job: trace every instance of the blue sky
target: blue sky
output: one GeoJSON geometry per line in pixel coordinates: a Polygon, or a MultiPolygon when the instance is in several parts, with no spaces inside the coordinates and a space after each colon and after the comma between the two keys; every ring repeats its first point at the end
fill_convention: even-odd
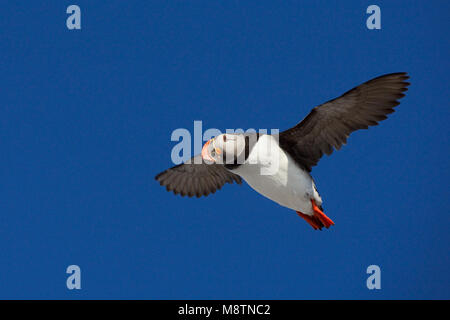
{"type": "Polygon", "coordinates": [[[448,103],[449,39],[449,1],[194,1],[35,1],[15,3],[3,1],[0,13],[0,100],[0,298],[117,299],[412,299],[450,298],[449,215],[449,115],[448,103]],[[411,87],[395,113],[378,127],[352,134],[344,149],[322,159],[313,172],[327,213],[337,224],[327,231],[315,231],[293,212],[266,199],[247,186],[228,185],[214,195],[203,199],[180,198],[166,192],[153,178],[156,174],[172,165],[170,134],[179,127],[193,131],[194,120],[203,120],[203,128],[289,128],[302,119],[310,109],[375,76],[404,70],[411,74],[411,87]],[[81,290],[66,289],[66,267],[75,263],[82,269],[81,290]],[[381,30],[367,30],[365,9],[372,3],[381,7],[381,30]],[[81,6],[81,30],[66,29],[66,7],[73,3],[81,6]],[[381,267],[381,290],[366,289],[366,268],[373,263],[381,267]]]}

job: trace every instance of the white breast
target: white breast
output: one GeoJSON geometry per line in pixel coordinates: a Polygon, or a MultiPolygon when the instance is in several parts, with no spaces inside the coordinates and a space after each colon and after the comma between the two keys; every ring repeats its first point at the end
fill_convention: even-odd
{"type": "Polygon", "coordinates": [[[313,181],[309,173],[301,169],[290,156],[281,149],[278,143],[278,136],[266,135],[262,135],[253,148],[244,164],[231,171],[239,175],[255,190],[261,194],[282,206],[307,214],[312,215],[313,211],[310,199],[314,199],[318,206],[322,205],[322,200],[317,192],[313,181]]]}

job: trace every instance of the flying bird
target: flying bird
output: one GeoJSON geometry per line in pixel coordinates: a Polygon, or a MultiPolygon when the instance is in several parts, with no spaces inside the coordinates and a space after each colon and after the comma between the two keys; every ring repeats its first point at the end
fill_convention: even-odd
{"type": "Polygon", "coordinates": [[[376,125],[392,113],[407,89],[409,76],[404,72],[381,75],[350,90],[339,97],[313,108],[303,120],[293,127],[278,134],[245,133],[241,134],[221,134],[205,143],[200,154],[195,156],[185,163],[173,167],[158,174],[155,178],[166,189],[182,196],[197,197],[206,196],[213,193],[227,183],[241,184],[243,179],[257,192],[282,206],[292,209],[315,229],[328,228],[335,223],[323,212],[322,201],[310,172],[324,154],[330,155],[334,149],[339,150],[353,131],[376,125]]]}

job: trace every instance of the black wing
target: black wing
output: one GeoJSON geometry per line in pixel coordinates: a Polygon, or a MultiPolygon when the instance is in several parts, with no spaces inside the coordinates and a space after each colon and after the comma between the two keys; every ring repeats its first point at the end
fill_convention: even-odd
{"type": "Polygon", "coordinates": [[[226,183],[231,183],[235,182],[241,185],[242,181],[241,177],[225,169],[223,165],[217,164],[207,164],[202,161],[197,165],[194,160],[200,162],[201,158],[201,155],[197,155],[185,163],[175,166],[160,173],[155,178],[161,185],[166,187],[167,191],[172,191],[176,194],[186,195],[190,197],[194,196],[198,197],[202,196],[206,196],[221,188],[226,183]]]}
{"type": "Polygon", "coordinates": [[[393,108],[400,104],[397,100],[403,97],[409,83],[405,81],[410,77],[405,73],[392,73],[375,78],[356,87],[337,98],[316,107],[309,113],[307,117],[294,127],[280,133],[279,141],[281,147],[285,150],[301,165],[308,171],[317,164],[324,153],[329,155],[333,152],[333,148],[338,150],[345,143],[351,132],[360,129],[366,129],[370,126],[377,125],[379,121],[386,119],[387,115],[394,112],[393,108]]]}

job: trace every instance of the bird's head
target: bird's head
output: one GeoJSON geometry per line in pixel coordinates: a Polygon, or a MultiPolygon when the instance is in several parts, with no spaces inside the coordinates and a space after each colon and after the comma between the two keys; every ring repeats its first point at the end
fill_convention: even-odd
{"type": "Polygon", "coordinates": [[[245,144],[246,144],[244,135],[240,134],[221,134],[210,140],[206,142],[202,149],[201,153],[202,157],[207,163],[212,163],[211,162],[220,164],[231,163],[241,163],[238,161],[245,161],[240,159],[242,154],[244,155],[245,148],[245,144]]]}

